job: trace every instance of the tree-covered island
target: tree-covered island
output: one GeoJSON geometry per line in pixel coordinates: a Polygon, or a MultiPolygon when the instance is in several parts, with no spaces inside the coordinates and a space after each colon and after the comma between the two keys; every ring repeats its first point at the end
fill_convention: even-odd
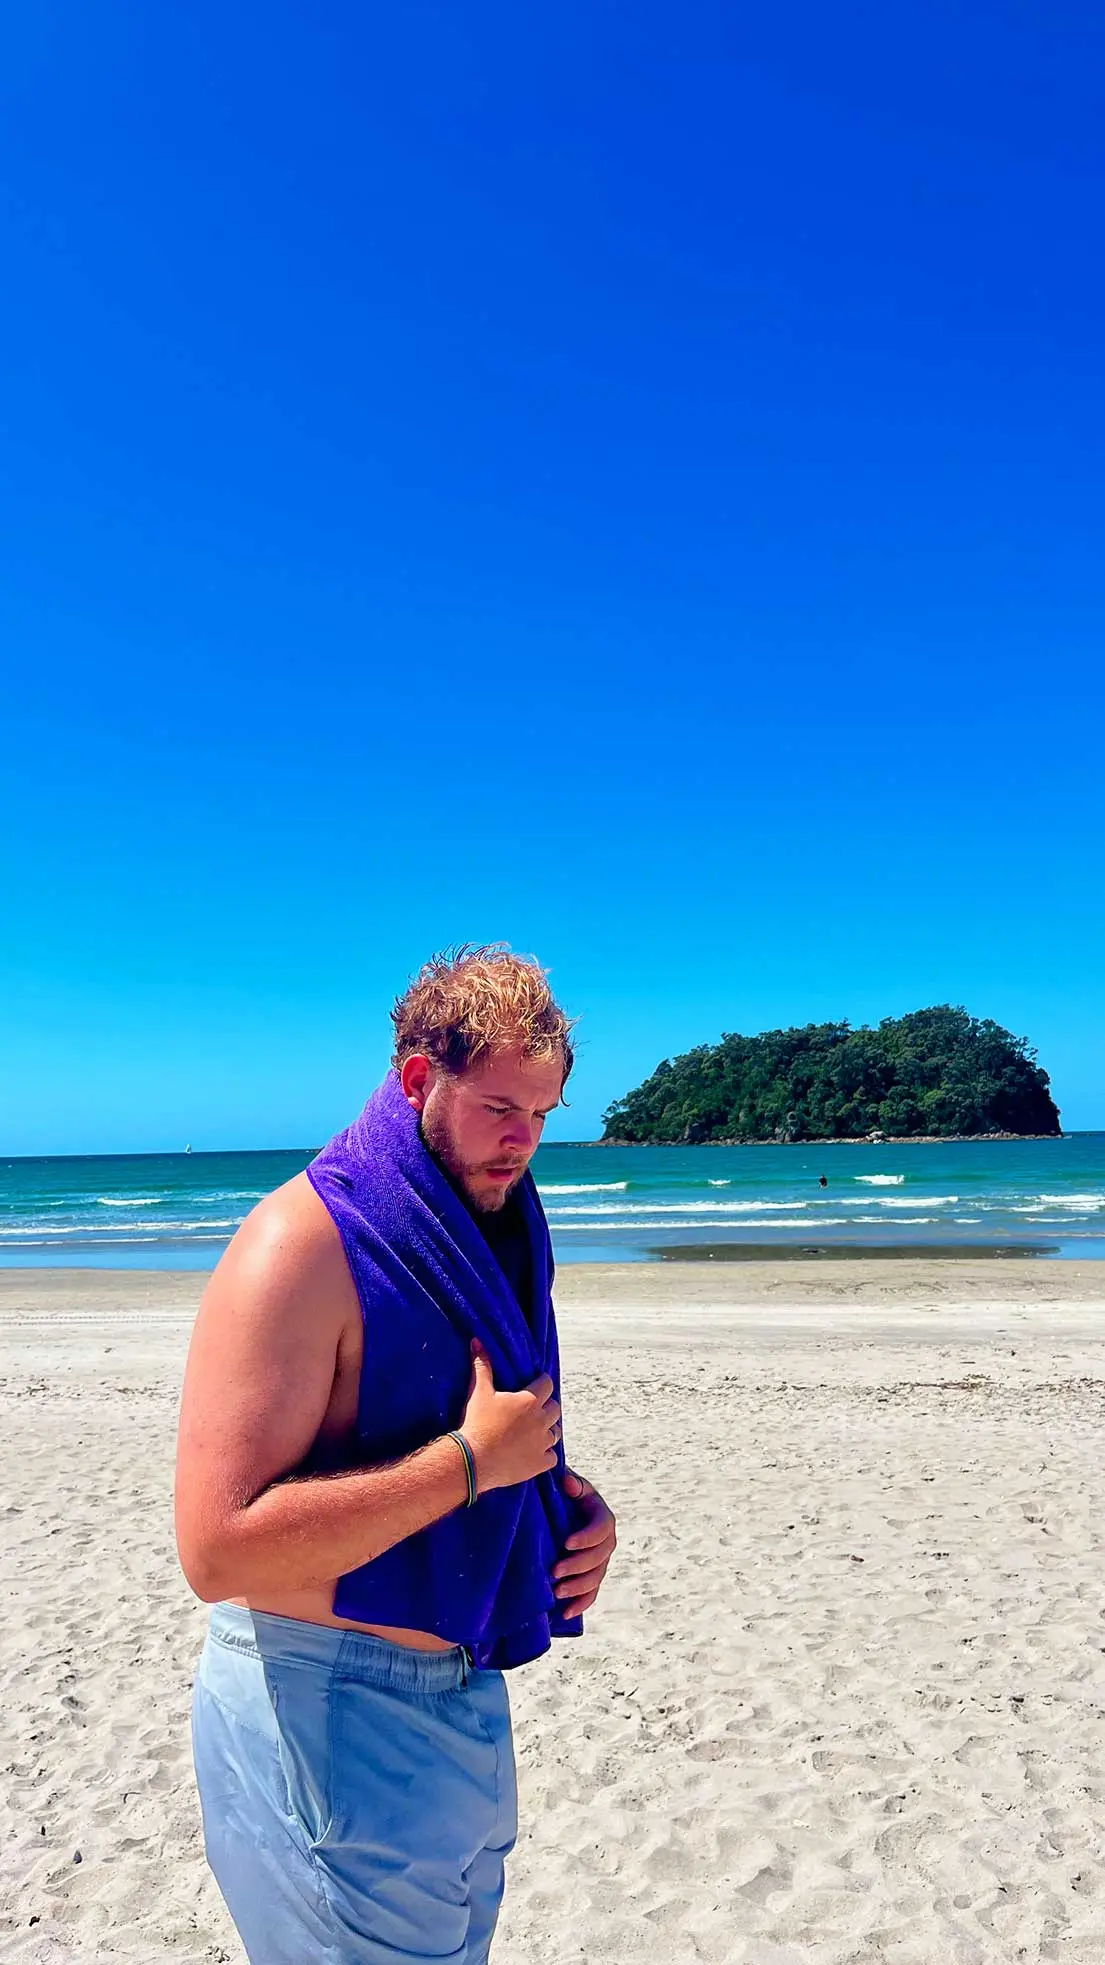
{"type": "Polygon", "coordinates": [[[842,1022],[771,1031],[752,1037],[730,1034],[660,1064],[648,1079],[604,1112],[603,1144],[793,1143],[804,1140],[910,1139],[1008,1135],[1055,1136],[1062,1130],[1047,1076],[1031,1047],[990,1020],[972,1017],[962,1008],[942,1005],[855,1029],[842,1022]]]}

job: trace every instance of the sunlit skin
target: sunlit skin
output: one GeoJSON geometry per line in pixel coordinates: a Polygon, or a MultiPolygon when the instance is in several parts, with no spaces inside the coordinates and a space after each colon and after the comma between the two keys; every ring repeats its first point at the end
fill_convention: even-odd
{"type": "Polygon", "coordinates": [[[458,1077],[439,1071],[425,1055],[412,1056],[404,1062],[400,1074],[403,1092],[419,1116],[423,1140],[480,1212],[498,1212],[518,1185],[541,1138],[546,1117],[560,1103],[563,1081],[560,1060],[529,1060],[509,1050],[474,1066],[458,1077]]]}
{"type": "MultiPolygon", "coordinates": [[[[193,1334],[182,1406],[177,1488],[178,1540],[188,1579],[207,1601],[227,1598],[275,1615],[362,1630],[423,1650],[448,1648],[437,1635],[338,1620],[332,1610],[334,1580],[374,1554],[375,1523],[403,1523],[410,1534],[463,1502],[456,1448],[445,1440],[394,1466],[304,1479],[304,1464],[343,1469],[355,1431],[363,1336],[360,1307],[336,1227],[304,1174],[262,1201],[235,1236],[208,1285],[193,1334]]],[[[500,1210],[525,1171],[562,1089],[559,1063],[537,1062],[507,1049],[459,1076],[446,1077],[425,1057],[407,1058],[400,1074],[404,1092],[417,1113],[426,1143],[481,1213],[500,1210]]],[[[577,1503],[580,1520],[551,1576],[565,1613],[579,1615],[593,1604],[615,1546],[614,1515],[589,1483],[569,1471],[565,1489],[577,1503]]]]}

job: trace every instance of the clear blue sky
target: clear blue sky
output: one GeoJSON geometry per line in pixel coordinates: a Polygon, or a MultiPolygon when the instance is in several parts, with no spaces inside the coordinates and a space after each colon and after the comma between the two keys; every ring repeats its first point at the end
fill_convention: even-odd
{"type": "Polygon", "coordinates": [[[0,704],[0,1149],[16,1153],[311,1143],[345,1120],[384,1068],[390,998],[427,952],[453,939],[501,937],[542,957],[582,1026],[574,1103],[549,1136],[592,1135],[603,1106],[667,1055],[730,1030],[960,1001],[1036,1041],[1070,1127],[1105,1126],[1103,823],[1105,21],[1089,5],[933,0],[875,8],[472,4],[455,8],[44,2],[7,20],[0,121],[0,617],[6,678],[0,704]]]}

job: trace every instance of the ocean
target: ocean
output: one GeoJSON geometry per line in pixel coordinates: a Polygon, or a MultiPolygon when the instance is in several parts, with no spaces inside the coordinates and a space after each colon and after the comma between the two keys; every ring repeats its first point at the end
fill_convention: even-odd
{"type": "MultiPolygon", "coordinates": [[[[1105,1258],[1105,1132],[1042,1140],[906,1145],[643,1147],[541,1146],[533,1163],[560,1262],[895,1254],[1028,1254],[1105,1258]]],[[[0,1265],[208,1269],[257,1199],[305,1167],[313,1148],[290,1151],[0,1159],[0,1265]]]]}

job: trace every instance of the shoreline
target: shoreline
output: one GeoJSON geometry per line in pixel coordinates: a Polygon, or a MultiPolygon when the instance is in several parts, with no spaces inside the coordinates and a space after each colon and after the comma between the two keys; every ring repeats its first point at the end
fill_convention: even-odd
{"type": "MultiPolygon", "coordinates": [[[[1105,1263],[1095,1258],[1009,1255],[998,1261],[975,1250],[939,1257],[913,1248],[905,1259],[882,1246],[860,1255],[853,1248],[823,1272],[815,1262],[799,1263],[775,1249],[718,1269],[682,1251],[672,1259],[646,1263],[611,1260],[558,1265],[554,1292],[558,1301],[588,1303],[609,1294],[634,1295],[651,1302],[663,1299],[675,1304],[684,1288],[697,1300],[744,1301],[785,1288],[810,1299],[820,1292],[835,1298],[843,1281],[879,1292],[912,1284],[944,1296],[951,1285],[1008,1297],[1024,1292],[1034,1298],[1078,1298],[1105,1303],[1105,1263]]],[[[112,1300],[121,1308],[149,1309],[167,1313],[197,1304],[210,1272],[187,1268],[141,1269],[125,1267],[26,1267],[0,1269],[0,1320],[9,1331],[17,1326],[19,1300],[56,1297],[88,1302],[95,1309],[112,1300]]]]}
{"type": "MultiPolygon", "coordinates": [[[[1105,1270],[1105,1222],[1099,1234],[1074,1236],[1068,1232],[1034,1241],[950,1242],[840,1241],[817,1237],[816,1223],[811,1223],[808,1238],[784,1242],[720,1241],[645,1243],[619,1253],[607,1243],[599,1254],[573,1255],[571,1247],[554,1250],[558,1285],[568,1276],[626,1270],[650,1272],[705,1268],[709,1266],[807,1268],[851,1262],[866,1267],[888,1265],[899,1269],[905,1263],[933,1264],[941,1269],[978,1263],[1008,1267],[1021,1265],[1054,1270],[1081,1264],[1089,1270],[1105,1270]]],[[[149,1251],[120,1262],[115,1251],[98,1261],[87,1252],[60,1252],[50,1249],[16,1258],[0,1254],[0,1300],[23,1279],[71,1280],[79,1292],[83,1280],[127,1279],[126,1287],[144,1283],[154,1285],[164,1278],[191,1278],[198,1292],[206,1285],[224,1251],[197,1253],[176,1249],[166,1250],[162,1261],[149,1261],[149,1251]]]]}

